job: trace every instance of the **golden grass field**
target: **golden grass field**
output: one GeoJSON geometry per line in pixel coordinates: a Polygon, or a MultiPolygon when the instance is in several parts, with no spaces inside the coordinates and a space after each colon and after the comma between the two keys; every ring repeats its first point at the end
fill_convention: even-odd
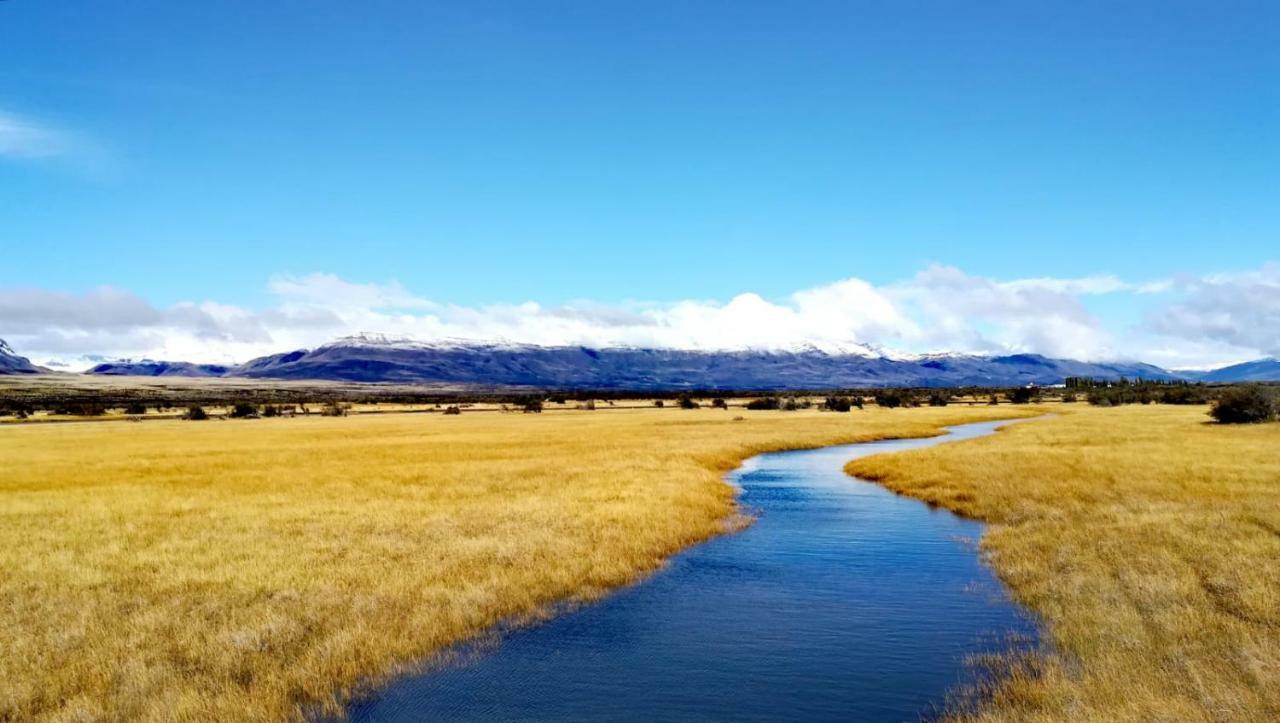
{"type": "Polygon", "coordinates": [[[1011,675],[994,687],[992,699],[970,717],[985,721],[1280,721],[1280,424],[1229,426],[1208,424],[1205,407],[1138,406],[1104,410],[1075,405],[1066,415],[1007,428],[994,436],[961,444],[857,460],[846,469],[860,477],[877,479],[891,488],[992,523],[982,544],[1017,597],[1044,618],[1055,650],[1011,666],[1011,675]]]}
{"type": "MultiPolygon", "coordinates": [[[[535,615],[556,601],[591,598],[654,570],[668,556],[731,525],[734,493],[721,476],[745,457],[764,451],[935,433],[940,425],[1035,414],[1035,407],[954,407],[853,412],[754,412],[665,409],[523,414],[403,415],[184,422],[15,424],[0,433],[0,720],[278,720],[338,709],[358,688],[406,670],[445,646],[511,618],[535,615]]],[[[1256,567],[1251,573],[1216,570],[1206,582],[1248,614],[1274,615],[1275,600],[1256,587],[1230,587],[1266,574],[1256,567]]],[[[1033,604],[1047,603],[1024,570],[1001,565],[1033,604]]],[[[1275,637],[1259,637],[1272,648],[1232,648],[1243,659],[1273,666],[1275,637]]],[[[1237,458],[1212,463],[1219,472],[1241,469],[1237,458]]],[[[1231,546],[1235,537],[1216,533],[1207,547],[1231,546]]],[[[1243,536],[1249,529],[1233,517],[1221,524],[1243,536]]],[[[1158,420],[1181,430],[1180,410],[1158,420]]],[[[1128,644],[1146,634],[1141,626],[1123,633],[1128,644]]],[[[1242,471],[1231,489],[1253,490],[1242,471]]],[[[1011,531],[1001,527],[995,548],[1005,545],[1011,531]]],[[[1191,435],[1213,435],[1187,422],[1191,435]]]]}

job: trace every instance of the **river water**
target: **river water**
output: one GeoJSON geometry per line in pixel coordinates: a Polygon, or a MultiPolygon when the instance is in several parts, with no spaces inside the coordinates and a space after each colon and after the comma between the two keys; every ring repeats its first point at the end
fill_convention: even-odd
{"type": "Polygon", "coordinates": [[[426,674],[402,679],[350,707],[349,716],[356,721],[474,720],[916,720],[937,711],[949,691],[973,682],[976,672],[964,662],[969,655],[1008,649],[1011,639],[1034,640],[1034,620],[1010,600],[975,548],[984,526],[844,474],[843,464],[856,457],[918,448],[986,435],[1008,421],[952,426],[947,437],[884,441],[760,455],[746,461],[729,479],[741,489],[740,504],[759,519],[741,533],[716,538],[675,556],[664,570],[603,600],[532,627],[502,633],[499,644],[463,650],[456,662],[426,674]]]}

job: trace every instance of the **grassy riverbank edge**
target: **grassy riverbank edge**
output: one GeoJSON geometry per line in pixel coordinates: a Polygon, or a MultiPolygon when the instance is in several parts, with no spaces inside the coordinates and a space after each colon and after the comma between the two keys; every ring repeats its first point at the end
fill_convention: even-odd
{"type": "Polygon", "coordinates": [[[1039,654],[995,661],[996,679],[974,696],[959,696],[949,715],[956,720],[1004,721],[1121,720],[1259,720],[1280,718],[1280,476],[1280,461],[1272,452],[1280,442],[1280,425],[1225,426],[1209,423],[1204,407],[1135,406],[1117,409],[1080,408],[1051,419],[1009,427],[986,439],[887,456],[858,459],[845,466],[848,473],[989,524],[981,548],[1016,599],[1042,618],[1049,643],[1039,654]]]}

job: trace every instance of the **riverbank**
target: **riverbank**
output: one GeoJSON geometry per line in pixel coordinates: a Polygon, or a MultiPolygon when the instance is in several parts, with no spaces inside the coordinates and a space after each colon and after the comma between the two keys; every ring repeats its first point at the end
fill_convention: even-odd
{"type": "Polygon", "coordinates": [[[957,716],[985,721],[1150,720],[1256,721],[1280,719],[1280,453],[1280,424],[1231,426],[1209,424],[1204,407],[1135,406],[1116,409],[1079,408],[1072,414],[1010,429],[973,443],[854,461],[846,471],[991,524],[983,543],[996,569],[1018,599],[1043,617],[1055,654],[1013,662],[977,712],[957,716]]]}
{"type": "Polygon", "coordinates": [[[359,687],[403,672],[433,652],[508,618],[534,614],[559,600],[592,598],[654,570],[671,554],[723,531],[735,508],[733,490],[721,477],[746,457],[770,451],[938,433],[941,426],[1038,414],[1036,407],[881,409],[850,413],[638,410],[527,415],[395,415],[132,424],[16,425],[0,429],[0,456],[7,464],[0,488],[0,625],[0,719],[273,720],[297,718],[310,709],[336,713],[359,687]]]}
{"type": "Polygon", "coordinates": [[[1019,650],[1035,644],[1035,620],[1011,601],[975,548],[984,526],[844,474],[844,463],[853,458],[958,442],[989,434],[1004,420],[950,427],[947,436],[886,440],[752,456],[726,478],[740,490],[738,504],[756,515],[755,523],[737,533],[708,540],[674,556],[656,574],[581,608],[465,646],[420,675],[408,676],[361,698],[348,713],[354,723],[410,723],[426,720],[510,720],[575,721],[613,720],[860,721],[864,723],[899,723],[935,713],[950,693],[978,680],[969,658],[1006,652],[1014,639],[1019,650]]]}

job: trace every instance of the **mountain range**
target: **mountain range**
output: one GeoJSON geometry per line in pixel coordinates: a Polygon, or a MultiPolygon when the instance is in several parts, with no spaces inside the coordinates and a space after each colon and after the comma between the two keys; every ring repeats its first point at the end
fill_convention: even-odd
{"type": "Polygon", "coordinates": [[[1185,376],[1193,380],[1211,383],[1236,382],[1265,382],[1280,381],[1280,359],[1270,357],[1203,372],[1180,372],[1185,376]]]}
{"type": "Polygon", "coordinates": [[[51,370],[33,364],[25,357],[19,356],[4,340],[0,338],[0,374],[32,374],[47,373],[51,370]]]}
{"type": "Polygon", "coordinates": [[[258,358],[236,369],[235,376],[292,379],[335,379],[347,381],[435,382],[577,388],[651,390],[706,389],[802,389],[844,387],[1005,385],[1058,383],[1067,376],[1173,378],[1168,371],[1142,364],[1092,364],[1027,355],[996,357],[941,355],[904,360],[872,355],[866,351],[834,353],[810,347],[784,351],[741,350],[711,351],[615,347],[600,348],[444,341],[424,343],[357,335],[311,350],[258,358]]]}
{"type": "MultiPolygon", "coordinates": [[[[312,349],[264,356],[236,366],[146,360],[105,362],[88,369],[87,374],[182,377],[214,377],[402,383],[432,382],[470,385],[643,390],[720,389],[804,389],[903,386],[931,387],[1045,385],[1060,383],[1066,378],[1176,380],[1216,382],[1251,381],[1280,381],[1280,360],[1265,359],[1207,372],[1176,372],[1137,362],[1086,362],[1027,354],[991,356],[946,353],[894,358],[865,347],[830,350],[808,347],[785,350],[741,350],[707,351],[624,347],[544,346],[458,340],[421,342],[358,334],[312,349]]],[[[49,372],[15,353],[0,340],[0,374],[49,372]]]]}
{"type": "Polygon", "coordinates": [[[94,366],[86,373],[101,375],[171,377],[218,377],[231,375],[238,367],[232,366],[183,362],[154,361],[145,359],[140,361],[124,360],[101,363],[94,366]]]}

